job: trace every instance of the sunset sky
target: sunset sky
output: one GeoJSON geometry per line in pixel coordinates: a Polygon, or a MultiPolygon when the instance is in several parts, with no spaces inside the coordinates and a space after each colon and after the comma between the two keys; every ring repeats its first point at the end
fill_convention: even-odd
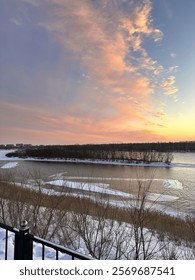
{"type": "Polygon", "coordinates": [[[0,0],[0,144],[13,143],[56,144],[135,142],[146,142],[195,140],[195,15],[195,0],[32,0],[0,0]]]}

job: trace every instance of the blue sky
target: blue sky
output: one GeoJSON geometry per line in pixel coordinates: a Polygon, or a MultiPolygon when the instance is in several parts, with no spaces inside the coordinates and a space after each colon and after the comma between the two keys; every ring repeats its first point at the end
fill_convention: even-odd
{"type": "Polygon", "coordinates": [[[191,0],[79,0],[0,0],[0,143],[68,144],[74,143],[143,142],[195,140],[195,133],[193,129],[195,122],[194,106],[195,102],[194,58],[195,46],[195,39],[193,35],[195,2],[191,0]]]}

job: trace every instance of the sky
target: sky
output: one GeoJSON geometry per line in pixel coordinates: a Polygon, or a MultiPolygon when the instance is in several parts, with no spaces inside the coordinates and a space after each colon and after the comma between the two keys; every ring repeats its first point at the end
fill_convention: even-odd
{"type": "Polygon", "coordinates": [[[194,15],[195,7],[195,0],[60,0],[0,0],[0,144],[13,143],[50,144],[116,143],[142,142],[195,141],[195,81],[194,77],[195,69],[195,38],[194,33],[195,19],[194,15]]]}

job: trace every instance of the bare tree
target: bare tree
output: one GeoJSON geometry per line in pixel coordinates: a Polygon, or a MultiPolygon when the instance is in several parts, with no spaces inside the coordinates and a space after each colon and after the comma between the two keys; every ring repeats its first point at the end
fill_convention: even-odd
{"type": "MultiPolygon", "coordinates": [[[[152,222],[149,214],[155,202],[156,201],[150,202],[147,201],[147,197],[151,187],[153,180],[154,174],[151,174],[151,178],[149,181],[148,179],[144,180],[140,174],[138,174],[137,183],[137,190],[136,199],[129,202],[129,214],[133,232],[133,240],[134,246],[131,258],[136,260],[143,259],[150,259],[154,258],[156,254],[161,248],[157,235],[156,231],[154,229],[154,224],[152,227],[152,222]]],[[[153,220],[153,225],[155,222],[153,220]]],[[[132,231],[131,234],[132,236],[132,231]]]]}

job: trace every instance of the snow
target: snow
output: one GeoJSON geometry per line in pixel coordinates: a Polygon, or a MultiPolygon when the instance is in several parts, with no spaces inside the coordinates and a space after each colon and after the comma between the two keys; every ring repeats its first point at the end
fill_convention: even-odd
{"type": "MultiPolygon", "coordinates": [[[[153,179],[147,178],[132,178],[116,177],[105,177],[100,179],[112,181],[114,180],[115,181],[145,181],[143,182],[148,181],[162,181],[165,179],[161,179],[151,178],[153,179]]],[[[57,179],[58,179],[62,178],[62,177],[65,178],[68,180],[76,179],[79,180],[87,180],[91,179],[98,180],[101,178],[99,177],[89,177],[91,176],[86,177],[82,176],[84,177],[78,176],[63,176],[61,177],[59,174],[59,177],[54,175],[51,175],[53,176],[49,176],[57,179]]],[[[61,174],[63,173],[58,173],[61,174]]]]}
{"type": "MultiPolygon", "coordinates": [[[[33,260],[42,260],[42,244],[37,242],[33,242],[33,260]]],[[[55,260],[56,258],[56,251],[53,249],[46,246],[45,247],[45,252],[44,259],[47,260],[55,260]]],[[[72,259],[70,255],[62,253],[59,252],[59,257],[58,255],[59,260],[70,260],[72,259]]]]}
{"type": "MultiPolygon", "coordinates": [[[[94,250],[94,252],[99,250],[98,244],[108,242],[107,245],[102,247],[103,251],[101,257],[103,259],[115,259],[116,251],[120,247],[122,254],[120,259],[133,259],[135,255],[135,237],[133,227],[131,224],[108,220],[109,219],[99,221],[94,219],[92,216],[86,215],[87,232],[90,236],[90,240],[85,240],[82,236],[77,233],[75,237],[73,246],[76,248],[75,250],[89,256],[89,252],[87,248],[89,243],[94,250]],[[96,230],[98,234],[91,234],[96,230]],[[101,223],[102,227],[99,227],[101,223]]],[[[173,251],[178,260],[187,259],[194,259],[194,253],[192,248],[186,246],[185,242],[178,243],[167,236],[165,236],[163,240],[159,239],[159,235],[147,228],[143,228],[144,242],[144,246],[148,254],[151,254],[150,259],[163,259],[169,259],[173,251]]],[[[14,255],[14,233],[8,233],[8,259],[13,261],[14,255]]],[[[5,230],[0,227],[0,260],[5,259],[5,230]]],[[[33,242],[33,260],[42,260],[42,247],[41,243],[33,242]]],[[[45,260],[55,260],[56,255],[55,250],[45,245],[45,260]]],[[[59,260],[69,260],[72,258],[67,254],[59,253],[59,260]]],[[[142,245],[139,252],[141,260],[143,258],[142,245]]],[[[53,242],[58,245],[58,238],[54,238],[53,242]]],[[[142,233],[138,231],[138,235],[142,233]]]]}
{"type": "MultiPolygon", "coordinates": [[[[142,162],[136,163],[138,162],[132,162],[116,160],[115,161],[109,160],[101,160],[95,159],[97,160],[87,159],[82,160],[78,159],[65,159],[62,161],[66,162],[75,163],[84,163],[95,164],[108,165],[106,164],[113,165],[118,165],[131,166],[135,166],[152,167],[170,167],[170,164],[169,164],[162,162],[154,162],[148,163],[142,162]]],[[[54,161],[56,161],[55,159],[54,161]]]]}
{"type": "Polygon", "coordinates": [[[163,202],[164,201],[168,202],[169,201],[173,201],[179,199],[179,197],[168,195],[161,194],[148,192],[147,191],[146,196],[147,200],[163,202]]]}
{"type": "Polygon", "coordinates": [[[8,163],[7,163],[2,166],[1,165],[1,169],[8,169],[16,167],[18,164],[18,162],[10,162],[8,163]]]}
{"type": "MultiPolygon", "coordinates": [[[[82,199],[86,198],[91,200],[97,203],[104,205],[107,203],[111,206],[118,208],[124,208],[128,209],[134,207],[139,207],[139,203],[134,195],[122,192],[115,190],[109,189],[103,188],[105,187],[100,188],[99,185],[108,185],[106,184],[93,184],[94,189],[90,189],[92,184],[85,183],[73,182],[72,180],[68,187],[72,187],[77,189],[84,190],[83,185],[86,184],[85,190],[91,193],[79,193],[63,192],[63,189],[57,190],[44,187],[45,184],[51,183],[52,187],[53,181],[55,186],[60,186],[64,188],[67,181],[61,180],[56,180],[45,183],[41,179],[38,186],[33,180],[28,180],[28,183],[15,183],[16,186],[23,187],[38,192],[48,195],[60,196],[64,195],[70,197],[74,197],[82,199]],[[109,194],[115,196],[115,200],[110,198],[108,199],[101,196],[99,197],[95,194],[100,194],[104,193],[109,194]],[[117,200],[117,197],[124,198],[124,199],[117,200]]],[[[145,208],[151,211],[158,211],[171,216],[176,217],[184,218],[190,214],[182,212],[177,211],[170,207],[169,206],[160,204],[162,202],[167,202],[176,200],[178,197],[168,195],[153,193],[147,193],[147,200],[145,203],[145,208]]]]}
{"type": "MultiPolygon", "coordinates": [[[[104,177],[103,180],[106,181],[127,181],[132,182],[134,181],[139,182],[162,181],[163,185],[164,188],[179,189],[183,189],[183,187],[182,182],[181,182],[178,180],[169,179],[153,178],[127,178],[119,177],[121,178],[108,177],[104,177]]],[[[59,177],[54,175],[50,176],[51,177],[58,179],[63,178],[69,180],[75,179],[78,180],[91,180],[89,179],[97,180],[101,178],[97,177],[92,177],[70,176],[62,176],[63,173],[59,173],[59,177]]],[[[65,172],[64,173],[65,175],[65,172]]]]}
{"type": "Polygon", "coordinates": [[[182,183],[180,181],[176,180],[164,180],[164,187],[167,188],[179,189],[183,189],[182,183]]]}
{"type": "MultiPolygon", "coordinates": [[[[14,235],[15,237],[14,233],[8,231],[8,244],[7,259],[9,260],[13,260],[14,256],[14,235]]],[[[0,260],[6,258],[4,257],[5,255],[5,245],[6,235],[6,231],[4,229],[0,228],[0,260]]]]}
{"type": "Polygon", "coordinates": [[[42,161],[47,162],[45,161],[52,162],[57,162],[76,163],[82,163],[93,164],[110,165],[133,166],[152,167],[166,167],[173,168],[171,167],[182,168],[195,168],[195,164],[182,163],[178,163],[176,162],[168,164],[163,162],[153,162],[149,163],[139,162],[141,163],[116,160],[115,161],[109,160],[103,160],[95,159],[97,160],[88,159],[84,159],[82,160],[74,158],[72,159],[65,159],[67,158],[62,159],[56,158],[52,159],[44,158],[30,158],[10,157],[12,158],[6,157],[6,154],[17,151],[17,149],[13,149],[9,150],[0,149],[0,160],[4,160],[15,161],[15,160],[20,161],[42,161]]]}
{"type": "Polygon", "coordinates": [[[171,163],[172,168],[173,167],[182,168],[195,168],[195,164],[191,163],[171,163]]]}
{"type": "Polygon", "coordinates": [[[92,164],[111,165],[115,165],[134,166],[139,166],[158,167],[169,167],[172,165],[160,162],[154,162],[148,163],[140,162],[140,163],[124,161],[116,160],[117,161],[107,160],[100,160],[98,159],[94,160],[90,159],[86,159],[82,160],[74,158],[72,159],[60,159],[56,158],[52,159],[44,158],[28,158],[10,157],[12,158],[6,157],[6,154],[17,151],[17,149],[7,150],[0,149],[0,160],[11,160],[9,161],[16,160],[20,161],[18,160],[29,161],[27,160],[34,161],[40,161],[57,162],[76,163],[87,163],[92,164]]]}
{"type": "Polygon", "coordinates": [[[49,184],[57,186],[61,186],[74,189],[78,189],[84,191],[96,192],[106,194],[123,197],[124,198],[133,198],[134,196],[130,194],[124,192],[113,190],[115,189],[109,189],[105,187],[109,186],[108,184],[96,183],[97,184],[83,183],[71,181],[61,180],[53,180],[55,181],[50,181],[46,183],[49,184]]]}
{"type": "Polygon", "coordinates": [[[23,160],[21,158],[17,157],[7,157],[6,154],[11,153],[17,151],[16,149],[8,150],[6,150],[0,149],[0,159],[1,161],[6,160],[12,161],[19,160],[23,160]]]}
{"type": "MultiPolygon", "coordinates": [[[[9,260],[13,260],[14,258],[14,250],[15,234],[9,231],[8,232],[8,239],[7,246],[8,250],[7,253],[7,259],[9,260]]],[[[0,228],[0,260],[4,260],[5,258],[5,249],[6,231],[2,228],[0,228]]],[[[33,259],[36,260],[41,260],[42,258],[42,244],[37,242],[33,242],[33,259]]],[[[56,256],[56,251],[53,249],[46,246],[45,247],[45,259],[51,260],[53,259],[54,260],[56,256]]],[[[59,260],[71,260],[71,256],[67,254],[61,253],[59,253],[59,260]]]]}

